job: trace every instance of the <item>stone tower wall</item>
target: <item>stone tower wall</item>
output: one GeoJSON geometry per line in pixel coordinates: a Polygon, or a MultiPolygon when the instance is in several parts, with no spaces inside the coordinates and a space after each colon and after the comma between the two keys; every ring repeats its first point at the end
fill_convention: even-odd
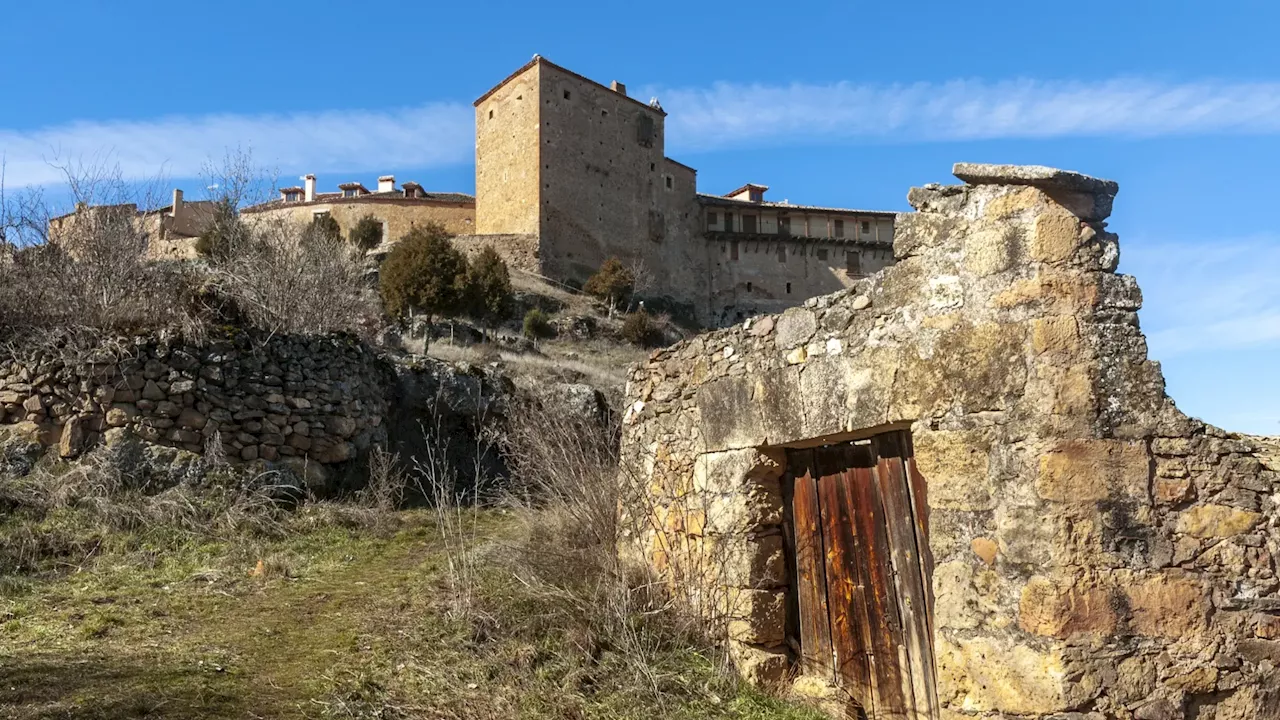
{"type": "Polygon", "coordinates": [[[508,82],[476,104],[476,234],[493,235],[540,235],[540,166],[541,140],[540,77],[542,64],[534,63],[520,71],[508,82]]]}
{"type": "Polygon", "coordinates": [[[846,440],[898,428],[912,431],[917,462],[927,482],[936,630],[934,636],[941,718],[1034,718],[1038,720],[1235,720],[1280,718],[1280,588],[1275,557],[1280,551],[1279,479],[1251,438],[1232,435],[1183,415],[1166,395],[1159,365],[1149,359],[1136,314],[1142,299],[1134,278],[1116,274],[1119,239],[1105,229],[1116,184],[1046,168],[956,166],[966,186],[914,188],[908,197],[918,212],[898,216],[895,246],[897,264],[834,295],[656,352],[630,376],[623,440],[624,475],[646,489],[653,510],[642,522],[646,559],[676,593],[721,620],[740,670],[755,681],[781,682],[795,653],[787,638],[788,571],[782,549],[785,448],[846,440]]]}

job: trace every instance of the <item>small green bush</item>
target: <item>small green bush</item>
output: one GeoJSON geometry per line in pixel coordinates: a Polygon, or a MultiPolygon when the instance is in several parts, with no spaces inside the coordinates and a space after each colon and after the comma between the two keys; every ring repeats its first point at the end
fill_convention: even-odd
{"type": "Polygon", "coordinates": [[[197,238],[194,247],[199,255],[206,258],[222,257],[227,255],[251,234],[230,202],[222,200],[215,207],[212,220],[204,232],[197,238]]]}
{"type": "Polygon", "coordinates": [[[502,322],[510,313],[512,302],[512,289],[507,265],[492,246],[486,245],[469,265],[467,279],[469,314],[482,325],[492,327],[502,322]]]}
{"type": "Polygon", "coordinates": [[[457,315],[467,308],[467,259],[452,245],[448,232],[439,223],[430,223],[413,229],[398,241],[381,266],[379,288],[386,312],[400,318],[415,309],[431,317],[457,315]]]}
{"type": "Polygon", "coordinates": [[[367,214],[359,219],[348,235],[348,239],[350,243],[361,250],[368,251],[380,245],[383,239],[383,223],[372,215],[367,214]]]}
{"type": "Polygon", "coordinates": [[[526,338],[533,339],[541,339],[550,337],[555,333],[548,317],[540,308],[532,308],[525,314],[523,322],[523,333],[526,338]]]}
{"type": "Polygon", "coordinates": [[[660,344],[662,340],[662,332],[657,322],[644,309],[625,315],[621,333],[624,338],[633,344],[644,347],[650,347],[660,344]]]}
{"type": "Polygon", "coordinates": [[[626,304],[632,294],[634,286],[634,279],[630,271],[616,258],[609,258],[602,265],[599,271],[590,277],[583,286],[584,291],[604,301],[612,307],[618,307],[626,304]]]}
{"type": "Polygon", "coordinates": [[[341,239],[342,235],[341,228],[336,219],[327,213],[322,213],[314,216],[311,228],[314,237],[320,238],[326,240],[334,240],[341,239]]]}

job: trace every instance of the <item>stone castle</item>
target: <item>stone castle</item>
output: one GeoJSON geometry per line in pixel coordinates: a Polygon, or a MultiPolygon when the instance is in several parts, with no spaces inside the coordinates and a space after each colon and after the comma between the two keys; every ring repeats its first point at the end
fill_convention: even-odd
{"type": "Polygon", "coordinates": [[[397,189],[392,176],[381,177],[375,192],[358,183],[341,184],[338,192],[318,193],[314,174],[305,177],[305,186],[281,189],[281,198],[245,210],[248,215],[284,214],[303,220],[330,213],[344,229],[367,213],[384,222],[384,240],[394,241],[416,223],[442,222],[467,252],[491,244],[515,267],[569,284],[582,283],[611,256],[633,266],[644,266],[655,282],[644,294],[680,307],[704,324],[717,325],[799,304],[809,297],[842,289],[891,263],[895,213],[810,206],[765,200],[766,185],[749,184],[723,196],[698,193],[695,169],[665,156],[664,111],[656,101],[645,103],[630,97],[620,82],[605,86],[537,56],[475,101],[476,143],[476,195],[425,192],[414,182],[397,189]]]}

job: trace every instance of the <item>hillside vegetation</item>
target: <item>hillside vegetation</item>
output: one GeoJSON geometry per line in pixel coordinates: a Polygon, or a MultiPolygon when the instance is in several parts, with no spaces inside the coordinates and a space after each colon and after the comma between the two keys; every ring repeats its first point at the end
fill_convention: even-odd
{"type": "Polygon", "coordinates": [[[618,474],[608,429],[587,434],[577,421],[531,412],[504,438],[512,475],[498,486],[477,476],[461,479],[444,458],[410,463],[375,454],[367,487],[338,499],[311,498],[300,478],[204,458],[175,461],[172,451],[122,443],[101,448],[73,464],[37,456],[25,442],[7,437],[0,449],[0,716],[16,718],[818,718],[816,714],[739,684],[697,619],[666,598],[643,571],[618,560],[625,533],[613,518],[630,493],[618,474]]]}
{"type": "Polygon", "coordinates": [[[0,409],[0,718],[467,718],[818,718],[812,711],[738,682],[705,619],[670,595],[635,558],[636,523],[653,521],[638,479],[622,477],[617,462],[618,429],[595,388],[620,394],[628,365],[682,332],[664,316],[646,314],[635,295],[644,276],[612,260],[583,292],[509,269],[493,251],[465,260],[438,228],[423,228],[381,281],[368,232],[343,234],[330,223],[247,225],[236,213],[250,178],[235,166],[210,185],[230,189],[192,262],[152,261],[121,181],[107,177],[73,185],[77,201],[101,209],[75,213],[56,244],[44,237],[48,215],[33,197],[16,206],[0,204],[0,353],[20,375],[0,409]],[[194,347],[231,334],[243,339],[336,334],[391,361],[422,397],[397,397],[386,421],[416,434],[398,456],[375,444],[342,465],[343,484],[318,483],[314,457],[274,463],[250,453],[228,458],[216,432],[171,446],[146,442],[123,426],[96,435],[73,453],[52,450],[44,436],[106,413],[119,388],[78,399],[75,383],[45,405],[49,368],[126,362],[149,337],[180,338],[194,347]],[[490,418],[481,399],[458,393],[500,386],[506,412],[490,418]],[[476,414],[441,423],[449,398],[476,414]],[[452,277],[424,282],[423,266],[446,269],[452,277]],[[558,410],[547,390],[565,390],[570,401],[558,410]],[[459,363],[451,368],[423,354],[459,363]]]}

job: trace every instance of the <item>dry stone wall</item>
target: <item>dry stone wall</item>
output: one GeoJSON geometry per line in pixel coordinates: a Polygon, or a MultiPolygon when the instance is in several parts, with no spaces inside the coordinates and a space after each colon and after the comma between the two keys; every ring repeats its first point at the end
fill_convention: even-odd
{"type": "Polygon", "coordinates": [[[898,216],[895,243],[897,264],[838,293],[656,352],[629,377],[623,439],[623,472],[645,487],[651,508],[642,539],[646,559],[677,593],[720,617],[741,672],[759,682],[781,682],[794,668],[796,646],[786,627],[794,587],[783,549],[785,449],[864,437],[890,429],[909,429],[928,491],[938,705],[927,717],[1080,720],[1233,720],[1280,718],[1280,586],[1275,558],[1280,551],[1280,479],[1256,440],[1225,432],[1183,415],[1166,395],[1159,365],[1150,359],[1137,318],[1142,296],[1133,278],[1117,274],[1118,237],[1105,229],[1117,184],[1045,167],[957,165],[963,185],[914,188],[908,198],[917,211],[898,216]]]}
{"type": "Polygon", "coordinates": [[[63,457],[76,457],[114,432],[129,432],[149,442],[199,453],[216,444],[233,460],[281,460],[296,457],[327,465],[349,460],[372,443],[385,441],[383,422],[388,410],[389,368],[363,344],[346,336],[281,337],[238,333],[232,338],[196,346],[165,335],[119,340],[119,352],[102,351],[79,360],[66,360],[67,353],[49,351],[0,362],[0,422],[17,434],[56,448],[63,457]]]}

